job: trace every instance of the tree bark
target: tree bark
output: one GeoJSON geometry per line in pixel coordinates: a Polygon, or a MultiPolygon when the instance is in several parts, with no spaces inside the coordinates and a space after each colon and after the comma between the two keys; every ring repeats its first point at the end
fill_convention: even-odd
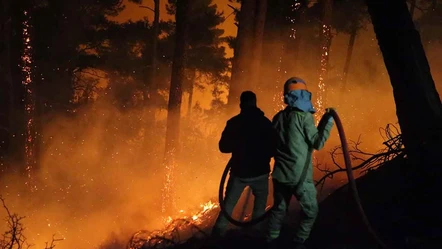
{"type": "Polygon", "coordinates": [[[301,27],[305,20],[305,11],[308,5],[301,4],[292,11],[295,11],[294,15],[294,19],[289,21],[291,24],[289,29],[282,32],[281,38],[284,42],[285,51],[282,52],[281,61],[281,65],[282,65],[280,74],[283,79],[283,83],[289,77],[296,75],[300,75],[298,73],[299,57],[301,45],[301,27]],[[291,36],[286,36],[288,32],[291,36]]]}
{"type": "Polygon", "coordinates": [[[256,8],[254,24],[254,28],[253,45],[254,43],[253,52],[253,60],[251,65],[250,80],[247,85],[247,89],[248,88],[252,90],[256,90],[261,91],[260,72],[262,53],[263,38],[266,18],[267,8],[267,0],[258,0],[256,8]]]}
{"type": "Polygon", "coordinates": [[[187,116],[190,117],[192,110],[193,96],[194,86],[196,78],[196,69],[192,69],[190,82],[190,86],[188,92],[189,90],[189,96],[187,109],[187,116]]]}
{"type": "Polygon", "coordinates": [[[171,82],[169,94],[168,111],[167,118],[165,152],[164,157],[164,161],[166,172],[166,179],[164,187],[162,212],[173,209],[174,205],[172,189],[174,169],[179,152],[179,140],[180,118],[180,112],[182,100],[182,87],[185,76],[185,64],[186,62],[188,41],[189,11],[191,7],[191,0],[177,0],[176,21],[176,40],[172,68],[171,82]]]}
{"type": "Polygon", "coordinates": [[[350,64],[354,47],[355,41],[357,34],[357,27],[355,26],[351,32],[347,50],[347,52],[343,71],[342,84],[341,90],[346,90],[347,85],[348,71],[349,73],[350,64]]]}
{"type": "Polygon", "coordinates": [[[153,34],[152,41],[151,62],[150,83],[150,89],[149,93],[152,98],[153,91],[156,91],[157,86],[156,82],[157,64],[157,53],[159,30],[160,5],[160,0],[153,0],[154,2],[154,14],[153,29],[152,36],[153,34]]]}
{"type": "MultiPolygon", "coordinates": [[[[12,23],[12,17],[10,1],[6,0],[1,0],[0,27],[0,34],[2,35],[0,39],[0,89],[1,87],[0,96],[0,164],[5,165],[6,157],[8,154],[9,146],[12,135],[11,129],[13,124],[11,117],[14,100],[13,102],[12,74],[11,69],[11,41],[12,31],[11,27],[12,23]]],[[[5,169],[0,169],[1,172],[5,169]]]]}
{"type": "Polygon", "coordinates": [[[160,0],[154,0],[154,16],[152,36],[152,43],[150,63],[150,70],[147,81],[145,81],[144,102],[145,107],[147,107],[147,112],[145,126],[146,126],[143,141],[142,147],[143,151],[147,151],[151,143],[150,136],[148,132],[148,127],[155,123],[155,114],[154,103],[158,100],[158,96],[157,92],[158,88],[157,77],[157,53],[159,30],[160,3],[160,0]]]}
{"type": "Polygon", "coordinates": [[[396,105],[396,112],[401,129],[404,144],[409,156],[426,146],[423,145],[434,143],[440,147],[437,140],[440,139],[440,134],[442,125],[441,116],[441,101],[434,84],[429,65],[421,42],[419,33],[416,30],[409,11],[405,1],[386,1],[366,0],[366,1],[379,45],[383,55],[385,64],[390,78],[396,105]]]}
{"type": "Polygon", "coordinates": [[[234,51],[234,58],[232,64],[232,70],[231,79],[229,87],[228,103],[229,109],[232,109],[239,104],[239,97],[242,91],[245,90],[245,86],[250,79],[249,75],[250,73],[250,59],[253,55],[252,52],[254,28],[254,23],[256,4],[256,0],[243,0],[241,6],[241,10],[239,14],[239,20],[238,29],[234,51]]]}
{"type": "Polygon", "coordinates": [[[413,18],[415,9],[416,7],[416,0],[411,0],[410,5],[410,12],[411,18],[413,18]]]}

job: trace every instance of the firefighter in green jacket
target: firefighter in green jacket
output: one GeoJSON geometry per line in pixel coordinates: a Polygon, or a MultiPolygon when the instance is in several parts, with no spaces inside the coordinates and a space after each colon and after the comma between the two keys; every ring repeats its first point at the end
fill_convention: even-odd
{"type": "Polygon", "coordinates": [[[315,111],[311,102],[311,94],[307,89],[305,82],[299,78],[293,77],[286,81],[284,85],[284,103],[288,105],[286,108],[275,115],[273,119],[273,126],[277,133],[277,144],[274,168],[272,175],[274,190],[274,207],[271,212],[268,227],[267,240],[271,245],[279,236],[280,230],[288,208],[291,197],[294,195],[299,202],[302,210],[300,223],[294,239],[295,244],[302,245],[309,236],[318,213],[317,192],[313,180],[312,155],[313,149],[318,150],[322,148],[328,138],[334,121],[330,115],[325,115],[317,128],[315,125],[313,115],[315,111]]]}

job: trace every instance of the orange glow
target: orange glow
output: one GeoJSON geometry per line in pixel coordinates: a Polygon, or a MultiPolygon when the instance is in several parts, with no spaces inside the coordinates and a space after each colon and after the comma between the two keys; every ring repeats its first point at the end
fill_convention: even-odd
{"type": "MultiPolygon", "coordinates": [[[[45,242],[50,240],[53,234],[66,240],[57,244],[57,248],[70,249],[97,248],[112,239],[126,242],[136,231],[147,230],[141,238],[148,240],[157,236],[167,236],[178,220],[183,219],[182,230],[191,225],[202,226],[216,216],[219,208],[216,201],[208,201],[217,197],[219,180],[230,155],[221,154],[218,150],[217,143],[227,119],[239,112],[239,106],[234,112],[226,114],[217,112],[207,114],[212,99],[211,88],[202,91],[195,89],[194,103],[200,103],[203,110],[193,112],[193,119],[187,120],[184,111],[181,136],[182,141],[195,141],[182,147],[182,158],[169,165],[163,165],[164,129],[160,124],[164,121],[165,111],[157,111],[158,124],[154,125],[145,119],[151,109],[121,111],[106,100],[98,100],[92,105],[76,110],[76,117],[57,116],[43,126],[39,133],[45,139],[43,145],[44,149],[39,162],[40,169],[33,169],[34,120],[30,118],[27,123],[27,177],[11,175],[1,181],[1,192],[8,202],[11,210],[27,217],[24,221],[27,228],[27,239],[38,248],[43,248],[45,242]],[[31,195],[23,182],[30,182],[28,178],[33,178],[38,187],[31,195]],[[165,202],[173,202],[178,211],[166,212],[165,202]],[[142,144],[146,139],[152,147],[144,148],[142,144]],[[164,185],[164,176],[168,179],[164,185]]],[[[309,89],[316,99],[315,109],[324,109],[324,102],[336,108],[343,122],[348,139],[355,140],[362,134],[362,149],[372,152],[378,150],[384,141],[377,130],[389,123],[396,123],[393,96],[386,71],[371,28],[361,32],[356,44],[348,81],[348,89],[341,94],[337,85],[327,82],[326,86],[322,75],[318,84],[316,68],[299,68],[300,74],[294,75],[292,71],[281,73],[282,53],[279,64],[263,70],[277,74],[274,80],[264,83],[276,92],[257,92],[259,106],[266,110],[266,116],[270,118],[284,106],[282,99],[282,85],[287,76],[298,76],[306,80],[309,89]],[[366,57],[377,71],[372,80],[364,63],[366,57]]],[[[327,72],[331,77],[339,75],[344,64],[344,55],[348,38],[344,35],[337,35],[333,40],[331,54],[323,48],[322,66],[326,55],[333,65],[327,72]]],[[[27,87],[27,99],[33,100],[31,73],[32,58],[30,52],[32,40],[26,25],[24,30],[27,55],[22,58],[27,76],[22,84],[27,87]]],[[[324,149],[315,153],[315,165],[334,167],[328,152],[340,143],[337,132],[333,128],[331,136],[324,149]]],[[[128,17],[136,20],[151,15],[150,11],[126,2],[127,8],[119,18],[122,22],[128,17]]],[[[326,185],[333,188],[345,183],[345,173],[327,181],[326,185]]],[[[226,35],[233,35],[237,32],[231,16],[225,24],[226,35]]],[[[231,11],[226,0],[215,1],[227,16],[231,11]]],[[[34,105],[26,105],[29,117],[33,115],[34,105]]],[[[296,30],[292,30],[288,35],[296,39],[296,30]]],[[[315,169],[315,179],[323,175],[315,169]]],[[[162,19],[168,19],[162,6],[162,19]]],[[[279,51],[282,41],[277,46],[279,51]]]]}
{"type": "Polygon", "coordinates": [[[322,27],[322,31],[323,41],[324,39],[321,49],[322,50],[321,57],[321,67],[318,86],[318,91],[316,95],[317,96],[316,100],[317,110],[317,118],[318,116],[317,122],[319,122],[320,116],[321,118],[324,113],[324,95],[326,90],[326,86],[325,81],[327,74],[329,57],[329,53],[331,41],[331,26],[323,23],[322,27]]]}

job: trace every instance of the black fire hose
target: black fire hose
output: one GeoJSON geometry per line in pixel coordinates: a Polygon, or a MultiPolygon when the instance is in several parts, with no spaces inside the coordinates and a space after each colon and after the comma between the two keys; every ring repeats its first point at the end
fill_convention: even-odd
{"type": "MultiPolygon", "coordinates": [[[[348,145],[342,123],[336,111],[332,108],[328,108],[325,113],[320,122],[318,126],[324,125],[324,123],[330,116],[333,117],[337,127],[340,139],[342,149],[349,183],[353,198],[357,205],[358,212],[362,219],[362,220],[368,231],[372,236],[378,245],[385,249],[389,249],[379,236],[377,234],[371,225],[366,215],[361,202],[353,173],[349,151],[348,145]]],[[[248,221],[240,221],[236,220],[225,210],[224,199],[224,187],[227,176],[230,170],[229,164],[227,164],[222,176],[219,189],[219,201],[221,212],[227,219],[228,221],[237,226],[244,227],[252,226],[263,221],[269,216],[271,209],[267,210],[264,215],[252,220],[248,221]]],[[[297,186],[302,185],[304,178],[305,180],[306,170],[309,164],[306,164],[299,182],[297,186]]]]}
{"type": "Polygon", "coordinates": [[[247,227],[255,225],[263,221],[269,216],[270,212],[271,209],[266,211],[263,215],[255,219],[253,219],[249,221],[240,221],[235,219],[225,210],[224,197],[224,187],[228,173],[229,173],[231,167],[230,167],[228,163],[224,170],[220,183],[219,190],[219,199],[220,211],[230,223],[240,227],[247,227]]]}
{"type": "Polygon", "coordinates": [[[356,182],[354,178],[353,173],[348,145],[342,123],[337,113],[334,109],[330,108],[331,109],[327,109],[326,113],[332,116],[336,124],[338,131],[340,139],[342,149],[345,163],[347,176],[352,194],[354,200],[357,205],[358,212],[361,217],[364,224],[371,235],[378,245],[385,249],[389,249],[386,245],[378,235],[371,225],[366,215],[361,202],[356,184],[356,182]]]}

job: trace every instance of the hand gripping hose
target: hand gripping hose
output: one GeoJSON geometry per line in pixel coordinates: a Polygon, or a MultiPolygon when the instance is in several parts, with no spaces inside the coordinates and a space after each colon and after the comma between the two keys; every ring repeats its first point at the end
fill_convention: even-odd
{"type": "MultiPolygon", "coordinates": [[[[327,108],[326,111],[319,124],[319,126],[331,116],[334,120],[336,124],[338,130],[345,163],[347,176],[352,194],[352,196],[357,206],[358,211],[361,218],[368,231],[372,236],[378,245],[385,249],[389,249],[379,236],[377,234],[371,225],[366,215],[361,202],[353,173],[350,157],[348,145],[342,123],[336,111],[332,108],[327,108]]],[[[257,218],[253,219],[249,221],[240,221],[236,220],[225,210],[224,199],[224,187],[227,176],[230,170],[229,164],[225,167],[220,183],[219,190],[219,201],[221,212],[227,219],[228,221],[237,226],[243,227],[252,226],[256,224],[261,222],[267,218],[271,212],[271,209],[267,210],[263,215],[257,218]]],[[[303,170],[298,186],[302,185],[302,184],[305,179],[306,173],[309,165],[308,160],[303,170]]]]}

